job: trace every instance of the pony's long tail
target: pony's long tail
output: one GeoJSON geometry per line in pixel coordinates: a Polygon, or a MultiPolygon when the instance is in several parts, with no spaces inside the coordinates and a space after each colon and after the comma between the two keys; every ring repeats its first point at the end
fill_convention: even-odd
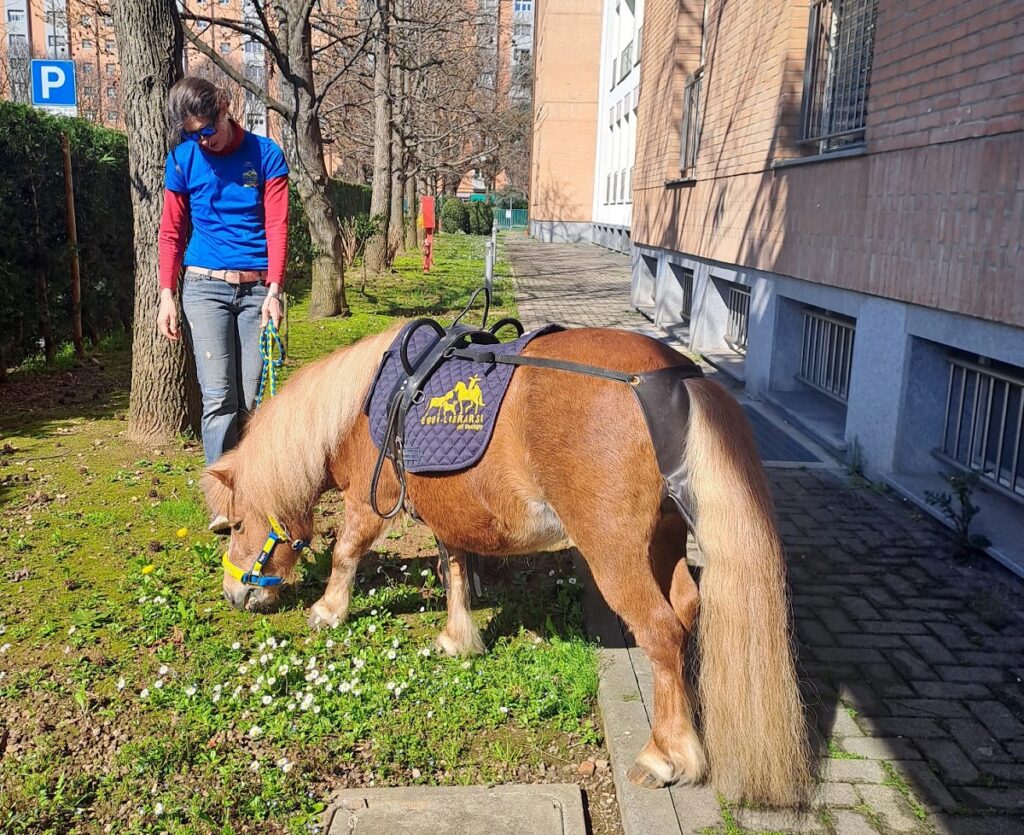
{"type": "Polygon", "coordinates": [[[694,379],[687,384],[692,406],[687,441],[686,458],[696,516],[696,534],[707,559],[700,583],[700,613],[697,627],[700,658],[699,690],[705,740],[714,786],[732,799],[782,806],[800,806],[806,801],[811,783],[808,742],[793,655],[783,552],[773,519],[773,504],[748,421],[737,402],[714,382],[694,379]]]}

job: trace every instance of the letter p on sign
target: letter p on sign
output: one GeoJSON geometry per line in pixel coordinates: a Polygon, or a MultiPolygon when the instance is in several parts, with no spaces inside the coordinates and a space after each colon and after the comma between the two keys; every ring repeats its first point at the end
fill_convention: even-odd
{"type": "Polygon", "coordinates": [[[73,61],[36,59],[32,61],[32,101],[34,106],[71,108],[76,106],[75,66],[73,61]]]}

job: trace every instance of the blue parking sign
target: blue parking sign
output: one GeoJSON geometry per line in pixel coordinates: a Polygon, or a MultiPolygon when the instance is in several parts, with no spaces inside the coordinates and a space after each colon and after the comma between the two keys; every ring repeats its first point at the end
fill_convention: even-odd
{"type": "Polygon", "coordinates": [[[76,107],[76,95],[75,66],[73,61],[32,59],[32,102],[34,106],[51,107],[76,107]]]}

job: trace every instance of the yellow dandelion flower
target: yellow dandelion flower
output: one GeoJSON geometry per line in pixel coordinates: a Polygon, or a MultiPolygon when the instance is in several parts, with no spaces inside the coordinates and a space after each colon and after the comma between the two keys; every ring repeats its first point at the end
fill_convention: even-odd
{"type": "Polygon", "coordinates": [[[148,564],[141,569],[143,574],[149,574],[155,570],[155,566],[152,564],[148,564]]]}
{"type": "Polygon", "coordinates": [[[185,538],[188,534],[188,529],[184,527],[177,529],[176,536],[180,539],[185,538]]]}

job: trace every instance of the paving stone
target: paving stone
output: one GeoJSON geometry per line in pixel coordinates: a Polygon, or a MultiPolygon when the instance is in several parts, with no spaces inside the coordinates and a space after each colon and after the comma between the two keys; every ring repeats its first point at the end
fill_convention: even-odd
{"type": "Polygon", "coordinates": [[[927,759],[937,765],[941,773],[946,779],[958,784],[964,784],[973,782],[979,777],[979,771],[972,759],[952,740],[944,739],[920,739],[916,743],[927,759]]]}
{"type": "Polygon", "coordinates": [[[836,811],[831,814],[835,835],[877,835],[878,831],[864,815],[850,811],[836,811]]]}
{"type": "Polygon", "coordinates": [[[987,651],[957,651],[957,657],[958,663],[974,666],[985,666],[1001,668],[1010,667],[1020,662],[1020,656],[1015,654],[987,651]]]}
{"type": "Polygon", "coordinates": [[[820,820],[814,814],[782,811],[767,811],[742,808],[736,810],[733,814],[736,821],[741,827],[758,832],[815,833],[825,833],[825,828],[820,820]]]}
{"type": "Polygon", "coordinates": [[[894,715],[918,716],[942,718],[965,718],[970,715],[964,705],[957,701],[945,699],[925,699],[901,699],[887,700],[894,715]]]}
{"type": "Polygon", "coordinates": [[[863,732],[855,720],[850,714],[847,708],[839,702],[835,707],[832,715],[830,718],[828,726],[833,736],[840,738],[858,737],[863,736],[863,732]]]}
{"type": "Polygon", "coordinates": [[[929,818],[939,835],[1024,835],[1024,824],[1020,820],[1007,817],[997,816],[936,815],[929,818]]]}
{"type": "Polygon", "coordinates": [[[823,775],[825,780],[829,782],[850,783],[865,783],[882,784],[886,778],[886,774],[879,763],[871,760],[839,760],[831,759],[826,762],[823,775]]]}
{"type": "MultiPolygon", "coordinates": [[[[701,835],[711,828],[718,827],[723,824],[721,809],[716,793],[709,785],[701,786],[674,786],[669,789],[671,799],[681,831],[685,835],[701,835]]],[[[646,835],[646,831],[634,829],[637,835],[646,835]]]]}
{"type": "Polygon", "coordinates": [[[928,623],[928,629],[936,635],[948,649],[955,650],[965,650],[969,651],[977,649],[977,646],[968,640],[964,631],[961,627],[951,623],[928,623]]]}
{"type": "Polygon", "coordinates": [[[879,621],[861,621],[862,630],[867,633],[878,634],[908,635],[919,634],[928,634],[928,629],[924,624],[916,622],[910,621],[905,622],[901,621],[895,622],[891,620],[883,620],[879,621]]]}
{"type": "Polygon", "coordinates": [[[904,796],[896,789],[890,786],[876,785],[859,785],[856,790],[866,805],[880,818],[887,828],[896,832],[911,832],[921,828],[922,822],[917,818],[904,796]]]}
{"type": "MultiPolygon", "coordinates": [[[[916,741],[925,738],[946,738],[949,734],[932,719],[901,717],[882,717],[878,718],[867,716],[862,719],[864,724],[870,727],[871,735],[878,736],[904,736],[916,741]]],[[[956,721],[968,721],[966,720],[952,720],[956,721]]]]}
{"type": "Polygon", "coordinates": [[[951,664],[956,663],[957,659],[943,643],[932,635],[910,635],[903,639],[927,662],[933,664],[951,664]]]}
{"type": "Polygon", "coordinates": [[[923,697],[941,699],[957,699],[986,698],[992,693],[985,685],[969,683],[954,683],[938,681],[910,681],[911,686],[923,697]]]}
{"type": "Polygon", "coordinates": [[[542,784],[492,787],[413,787],[345,790],[337,793],[333,810],[328,815],[327,835],[480,835],[585,835],[586,829],[580,789],[576,784],[542,784]]]}
{"type": "Polygon", "coordinates": [[[852,737],[842,740],[842,747],[850,753],[859,755],[872,760],[913,759],[920,759],[921,755],[919,751],[909,739],[895,737],[882,738],[872,737],[852,737]]]}
{"type": "Polygon", "coordinates": [[[858,648],[826,647],[813,647],[815,655],[821,661],[838,664],[848,664],[881,663],[885,661],[878,649],[858,648]]]}
{"type": "Polygon", "coordinates": [[[900,635],[889,635],[873,634],[867,635],[859,633],[841,633],[836,635],[836,641],[840,646],[847,647],[881,649],[885,648],[900,649],[905,649],[907,646],[905,637],[900,635]]]}
{"type": "Polygon", "coordinates": [[[980,682],[992,684],[997,684],[1004,681],[1005,675],[1004,671],[995,667],[975,666],[953,666],[939,665],[934,668],[944,680],[955,682],[980,682]]]}
{"type": "MultiPolygon", "coordinates": [[[[850,615],[860,620],[879,620],[880,616],[877,609],[866,599],[857,595],[845,595],[836,602],[850,615]]],[[[866,584],[869,580],[862,582],[857,577],[848,577],[851,588],[856,588],[866,584]]]]}
{"type": "Polygon", "coordinates": [[[833,783],[827,782],[821,784],[816,800],[817,804],[829,807],[849,807],[856,806],[860,801],[852,784],[837,782],[833,783]]]}
{"type": "Polygon", "coordinates": [[[1024,737],[1024,726],[1001,701],[990,700],[988,701],[974,701],[969,704],[970,710],[983,725],[998,739],[1003,742],[1024,737]]]}
{"type": "Polygon", "coordinates": [[[796,632],[802,641],[811,646],[834,646],[836,641],[828,631],[817,619],[805,617],[796,617],[795,622],[796,632]]]}
{"type": "Polygon", "coordinates": [[[984,773],[989,775],[1001,781],[1024,784],[1024,763],[992,763],[985,763],[982,769],[984,773]]]}
{"type": "Polygon", "coordinates": [[[841,610],[834,607],[834,605],[828,608],[820,607],[815,610],[818,617],[825,626],[833,633],[846,632],[859,632],[861,631],[847,615],[841,610]]]}
{"type": "MultiPolygon", "coordinates": [[[[859,666],[864,674],[865,681],[872,685],[876,685],[880,682],[905,684],[900,673],[888,663],[883,661],[879,663],[863,663],[859,666]]],[[[908,697],[913,697],[913,691],[904,685],[908,697]]],[[[880,691],[878,695],[884,695],[880,691]]]]}
{"type": "Polygon", "coordinates": [[[981,763],[989,761],[1000,762],[1009,762],[1013,759],[1002,746],[998,740],[993,737],[990,731],[974,719],[954,719],[947,722],[950,734],[975,763],[981,763]]]}
{"type": "Polygon", "coordinates": [[[1011,811],[1024,815],[1024,788],[1020,787],[1008,788],[993,788],[964,787],[957,789],[958,795],[977,807],[1011,811]]]}
{"type": "Polygon", "coordinates": [[[943,811],[951,812],[959,809],[958,801],[954,798],[928,765],[920,760],[898,760],[890,763],[904,778],[914,795],[929,812],[943,811]]]}
{"type": "Polygon", "coordinates": [[[938,675],[932,667],[920,658],[917,654],[910,650],[892,650],[885,653],[894,667],[902,673],[905,678],[919,680],[938,680],[938,675]]]}

